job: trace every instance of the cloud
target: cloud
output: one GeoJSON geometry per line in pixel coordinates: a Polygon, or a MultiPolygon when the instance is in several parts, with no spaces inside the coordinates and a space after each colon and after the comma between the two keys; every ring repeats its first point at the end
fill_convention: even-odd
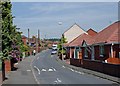
{"type": "MultiPolygon", "coordinates": [[[[30,28],[31,30],[31,34],[37,34],[37,29],[41,29],[40,30],[43,38],[46,33],[48,37],[60,37],[61,33],[62,33],[67,29],[73,24],[76,22],[77,23],[84,29],[87,30],[88,28],[92,28],[97,30],[101,29],[108,24],[110,20],[115,21],[116,21],[118,16],[117,15],[117,3],[59,3],[55,2],[57,3],[30,3],[30,6],[28,2],[27,4],[27,8],[22,8],[24,9],[20,8],[26,13],[22,14],[23,13],[15,15],[17,16],[19,16],[14,19],[14,22],[17,26],[21,28],[21,31],[23,31],[25,35],[27,32],[27,28],[30,28]],[[60,26],[59,26],[58,22],[61,21],[64,23],[60,26]],[[27,9],[27,13],[26,11],[27,9]]],[[[17,9],[16,10],[14,6],[14,13],[15,13],[17,9]]],[[[27,3],[24,3],[24,7],[26,4],[27,3]]],[[[15,6],[20,6],[19,4],[15,6]]],[[[20,9],[19,11],[21,11],[20,9]]]]}

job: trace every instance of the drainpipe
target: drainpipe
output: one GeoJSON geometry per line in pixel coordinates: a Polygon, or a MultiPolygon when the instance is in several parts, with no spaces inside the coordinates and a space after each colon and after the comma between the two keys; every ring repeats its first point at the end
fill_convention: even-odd
{"type": "Polygon", "coordinates": [[[111,56],[113,59],[114,54],[113,56],[113,46],[114,44],[112,42],[111,49],[111,56]]]}
{"type": "Polygon", "coordinates": [[[76,46],[74,49],[74,60],[76,57],[76,51],[75,53],[76,49],[76,46]]]}
{"type": "Polygon", "coordinates": [[[71,57],[71,46],[70,48],[70,59],[71,57]]]}

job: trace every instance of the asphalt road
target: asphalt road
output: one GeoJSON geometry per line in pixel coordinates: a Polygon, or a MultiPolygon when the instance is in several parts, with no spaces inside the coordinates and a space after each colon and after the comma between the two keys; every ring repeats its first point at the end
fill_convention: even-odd
{"type": "Polygon", "coordinates": [[[91,75],[78,71],[76,71],[67,67],[66,67],[63,65],[59,63],[60,62],[56,60],[57,56],[55,55],[51,55],[51,50],[45,50],[47,51],[43,51],[38,55],[37,56],[35,60],[34,60],[32,64],[34,75],[36,79],[39,84],[113,84],[114,82],[104,79],[91,75]]]}

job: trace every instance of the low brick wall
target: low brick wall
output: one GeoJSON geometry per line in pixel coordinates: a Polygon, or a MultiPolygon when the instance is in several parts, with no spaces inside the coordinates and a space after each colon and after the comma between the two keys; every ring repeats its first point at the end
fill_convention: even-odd
{"type": "Polygon", "coordinates": [[[84,60],[83,59],[83,63],[82,67],[85,68],[89,69],[100,72],[103,72],[103,66],[102,62],[98,61],[86,60],[88,59],[84,60]]]}
{"type": "Polygon", "coordinates": [[[7,72],[11,71],[11,65],[10,60],[6,60],[4,61],[5,65],[5,71],[7,72]]]}
{"type": "Polygon", "coordinates": [[[73,65],[79,67],[81,66],[81,60],[79,59],[70,58],[70,65],[73,65]]]}
{"type": "Polygon", "coordinates": [[[103,73],[114,76],[119,77],[120,77],[120,72],[119,74],[120,70],[120,65],[112,64],[110,64],[98,61],[84,60],[83,59],[83,63],[82,67],[88,69],[89,69],[103,73]]]}

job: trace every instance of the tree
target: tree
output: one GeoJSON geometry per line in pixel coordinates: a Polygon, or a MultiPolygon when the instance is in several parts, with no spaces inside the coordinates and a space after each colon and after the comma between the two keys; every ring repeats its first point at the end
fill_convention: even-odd
{"type": "Polygon", "coordinates": [[[66,39],[63,34],[58,45],[58,52],[61,57],[62,54],[66,54],[64,53],[66,52],[64,46],[63,48],[64,43],[67,43],[66,39]]]}
{"type": "Polygon", "coordinates": [[[2,5],[1,9],[2,11],[2,40],[3,38],[2,43],[2,51],[0,55],[0,59],[2,60],[2,70],[3,80],[5,80],[5,67],[4,60],[9,59],[11,62],[11,70],[13,70],[13,64],[14,64],[13,60],[16,59],[20,58],[20,57],[22,50],[23,42],[22,44],[21,32],[18,32],[16,26],[13,25],[13,18],[11,10],[12,5],[10,1],[11,0],[5,0],[7,1],[0,2],[1,6],[2,5]]]}

